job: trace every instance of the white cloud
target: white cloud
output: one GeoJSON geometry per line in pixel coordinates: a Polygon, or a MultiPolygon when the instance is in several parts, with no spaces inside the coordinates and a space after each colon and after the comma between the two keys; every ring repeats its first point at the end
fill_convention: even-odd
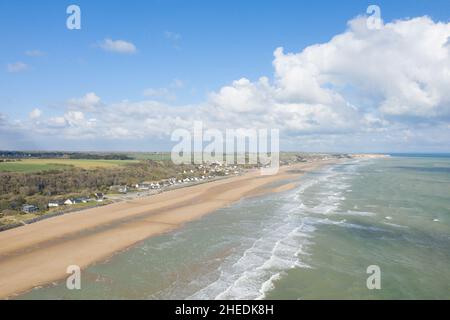
{"type": "Polygon", "coordinates": [[[7,64],[7,71],[11,73],[16,73],[25,71],[29,69],[29,66],[26,64],[22,62],[17,62],[15,63],[11,63],[7,64]]]}
{"type": "Polygon", "coordinates": [[[109,38],[105,38],[99,45],[100,47],[106,51],[107,51],[124,54],[133,54],[137,52],[137,48],[136,47],[133,43],[123,40],[113,40],[109,38]]]}
{"type": "Polygon", "coordinates": [[[171,84],[171,87],[176,89],[180,89],[185,87],[185,83],[182,80],[178,79],[174,79],[171,84]]]}
{"type": "Polygon", "coordinates": [[[171,101],[175,101],[177,97],[176,96],[176,91],[184,88],[185,85],[183,81],[179,79],[174,79],[166,89],[165,87],[159,88],[148,88],[143,91],[144,96],[156,99],[161,99],[171,101]]]}
{"type": "Polygon", "coordinates": [[[450,113],[450,49],[446,44],[450,35],[450,24],[436,23],[427,17],[423,17],[397,21],[383,25],[380,30],[368,30],[364,16],[350,21],[348,31],[336,36],[327,43],[311,46],[296,54],[284,54],[282,49],[276,49],[274,63],[279,94],[282,98],[300,101],[325,103],[329,105],[352,99],[352,103],[362,109],[361,98],[371,97],[370,106],[385,115],[428,117],[435,117],[450,113]]]}
{"type": "Polygon", "coordinates": [[[33,50],[29,50],[25,51],[25,55],[32,57],[38,57],[46,55],[44,54],[46,53],[40,50],[35,49],[33,50]]]}
{"type": "Polygon", "coordinates": [[[65,118],[69,125],[75,125],[81,123],[84,119],[84,113],[79,111],[70,111],[65,114],[65,118]]]}
{"type": "Polygon", "coordinates": [[[227,112],[261,112],[273,103],[270,86],[269,86],[266,78],[260,79],[258,83],[253,83],[245,78],[233,82],[232,85],[223,87],[216,93],[212,93],[210,96],[210,100],[214,106],[227,112]]]}
{"type": "Polygon", "coordinates": [[[167,139],[175,128],[192,128],[193,121],[202,120],[206,127],[221,129],[232,128],[279,128],[285,145],[290,145],[294,149],[335,150],[341,148],[364,150],[407,149],[448,149],[450,145],[450,48],[450,23],[436,23],[426,17],[395,21],[384,24],[380,30],[367,30],[365,18],[359,17],[348,22],[348,30],[335,36],[328,42],[310,46],[297,53],[287,53],[281,48],[274,49],[274,75],[272,79],[265,77],[253,81],[243,77],[210,93],[206,101],[196,105],[175,106],[172,101],[173,91],[185,85],[180,81],[174,81],[165,88],[149,88],[144,91],[145,96],[150,97],[152,101],[123,101],[105,106],[96,114],[96,119],[89,119],[86,113],[98,111],[103,104],[95,93],[88,93],[84,97],[69,99],[67,112],[62,116],[39,121],[40,130],[70,138],[123,139],[148,141],[147,139],[167,139]],[[168,100],[172,104],[153,101],[158,98],[168,100]]]}
{"type": "Polygon", "coordinates": [[[172,93],[171,93],[169,89],[165,88],[148,88],[143,91],[143,95],[147,97],[156,98],[162,98],[168,100],[175,100],[176,98],[176,96],[172,93]]]}
{"type": "Polygon", "coordinates": [[[111,128],[106,132],[106,136],[109,138],[117,138],[115,139],[122,138],[126,138],[130,137],[130,132],[128,129],[120,127],[113,127],[115,128],[111,128]]]}
{"type": "Polygon", "coordinates": [[[332,38],[329,42],[310,46],[298,53],[284,53],[282,48],[275,49],[273,64],[275,71],[273,82],[264,77],[255,82],[242,78],[210,94],[208,101],[198,107],[202,112],[201,118],[216,126],[225,124],[229,127],[244,126],[277,126],[290,135],[317,134],[342,134],[350,132],[385,132],[396,129],[397,124],[414,127],[416,122],[442,121],[450,115],[450,51],[448,44],[450,36],[450,24],[436,23],[427,17],[396,21],[384,24],[380,30],[368,30],[364,16],[349,21],[347,31],[332,38]],[[411,122],[411,116],[417,119],[411,122]]]}
{"type": "Polygon", "coordinates": [[[93,111],[97,110],[98,107],[102,106],[101,99],[101,98],[97,96],[94,92],[89,92],[91,93],[88,93],[84,96],[80,98],[73,98],[67,101],[67,104],[70,109],[76,109],[74,110],[80,109],[86,111],[93,111]]]}
{"type": "Polygon", "coordinates": [[[33,120],[40,118],[42,114],[42,111],[40,109],[36,108],[32,110],[29,114],[29,118],[33,120]]]}
{"type": "Polygon", "coordinates": [[[2,126],[2,125],[7,123],[7,119],[5,115],[2,113],[0,113],[0,126],[2,126]]]}
{"type": "Polygon", "coordinates": [[[48,119],[47,125],[52,128],[58,128],[65,127],[67,123],[65,118],[63,117],[53,117],[48,119]]]}

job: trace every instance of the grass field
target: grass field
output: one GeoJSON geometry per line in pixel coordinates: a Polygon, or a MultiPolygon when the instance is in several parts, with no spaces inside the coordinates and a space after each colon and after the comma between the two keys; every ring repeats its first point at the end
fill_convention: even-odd
{"type": "Polygon", "coordinates": [[[95,160],[73,159],[24,159],[24,160],[13,162],[0,162],[0,172],[35,172],[53,170],[57,170],[68,169],[72,167],[77,167],[85,169],[103,168],[124,165],[137,162],[137,160],[95,160]]]}
{"type": "Polygon", "coordinates": [[[138,152],[134,153],[128,153],[129,156],[139,160],[152,160],[159,161],[170,160],[171,158],[171,153],[169,152],[138,152]]]}

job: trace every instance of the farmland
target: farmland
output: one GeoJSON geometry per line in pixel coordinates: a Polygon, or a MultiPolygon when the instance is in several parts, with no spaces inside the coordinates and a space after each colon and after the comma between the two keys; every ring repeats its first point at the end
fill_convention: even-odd
{"type": "Polygon", "coordinates": [[[0,225],[7,223],[16,216],[22,214],[21,209],[24,204],[35,205],[39,210],[39,214],[46,214],[49,201],[53,200],[60,201],[70,198],[83,197],[91,197],[95,192],[108,193],[111,186],[124,185],[132,186],[143,181],[157,181],[171,177],[181,176],[183,171],[189,171],[196,168],[192,166],[176,165],[168,161],[139,160],[130,158],[125,160],[109,159],[84,159],[52,158],[9,158],[0,159],[0,225]]]}
{"type": "Polygon", "coordinates": [[[5,162],[0,162],[0,172],[15,172],[30,173],[43,171],[60,170],[69,169],[75,167],[85,169],[108,168],[125,165],[138,162],[138,160],[102,160],[80,159],[64,159],[59,158],[55,159],[22,159],[17,161],[5,162]]]}
{"type": "Polygon", "coordinates": [[[171,158],[171,153],[169,152],[133,152],[135,153],[131,153],[125,154],[129,157],[133,158],[134,159],[143,160],[164,161],[169,161],[171,158]]]}

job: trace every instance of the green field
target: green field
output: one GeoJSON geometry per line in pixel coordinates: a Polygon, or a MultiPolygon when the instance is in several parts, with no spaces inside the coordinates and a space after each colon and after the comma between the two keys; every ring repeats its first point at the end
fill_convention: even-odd
{"type": "Polygon", "coordinates": [[[77,167],[85,169],[90,169],[111,167],[124,165],[138,162],[138,160],[101,160],[67,159],[25,159],[20,161],[10,162],[0,162],[0,172],[36,172],[54,170],[60,170],[69,169],[73,167],[77,167]]]}
{"type": "Polygon", "coordinates": [[[127,155],[135,159],[142,160],[147,160],[162,161],[166,161],[171,159],[171,153],[169,152],[136,152],[134,153],[128,153],[127,155]]]}

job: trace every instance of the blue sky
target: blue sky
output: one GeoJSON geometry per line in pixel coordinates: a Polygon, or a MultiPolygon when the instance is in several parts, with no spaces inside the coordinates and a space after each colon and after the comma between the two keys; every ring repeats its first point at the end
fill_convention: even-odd
{"type": "MultiPolygon", "coordinates": [[[[6,133],[21,131],[16,128],[11,129],[15,121],[26,121],[31,111],[37,109],[47,117],[64,116],[69,99],[80,99],[90,92],[101,98],[106,113],[109,106],[125,100],[131,102],[154,100],[173,108],[206,104],[211,94],[244,77],[253,83],[263,76],[274,79],[274,50],[282,46],[285,53],[299,53],[309,46],[329,42],[333,37],[346,31],[350,20],[364,14],[368,5],[378,4],[385,22],[428,15],[434,22],[449,22],[450,1],[303,1],[226,1],[1,1],[0,6],[0,31],[2,46],[0,53],[0,112],[10,125],[3,131],[9,142],[3,141],[0,146],[21,149],[37,146],[52,149],[52,144],[30,142],[30,138],[10,142],[14,135],[6,133]],[[124,54],[103,50],[101,46],[105,39],[122,40],[135,45],[136,53],[124,54]],[[80,6],[82,14],[82,30],[68,30],[65,25],[67,17],[66,9],[71,3],[80,6]],[[21,70],[10,72],[15,66],[21,70]]],[[[97,148],[99,144],[90,138],[82,140],[71,137],[69,142],[74,149],[97,148]]],[[[405,146],[405,150],[422,149],[440,151],[441,146],[415,145],[411,147],[405,146]]],[[[406,123],[412,127],[422,121],[405,114],[406,123]]],[[[131,144],[133,149],[150,149],[145,143],[136,141],[131,144]]],[[[286,130],[286,136],[305,136],[304,131],[286,130]]],[[[54,141],[54,148],[65,148],[65,140],[54,141]]],[[[383,144],[373,144],[374,151],[387,149],[383,144]]],[[[116,144],[122,148],[130,145],[130,139],[123,143],[116,144]]],[[[344,145],[338,149],[351,150],[353,145],[344,145]]],[[[161,138],[154,145],[167,146],[161,138]]],[[[440,120],[446,122],[446,114],[439,113],[440,120]]],[[[320,130],[307,135],[324,134],[320,130]]],[[[46,137],[38,127],[36,133],[46,137]]],[[[391,113],[389,121],[396,121],[391,113]]],[[[441,145],[448,151],[449,145],[441,145]]],[[[360,149],[361,142],[354,149],[360,149]]],[[[295,148],[292,142],[288,148],[295,148]]],[[[102,116],[97,114],[96,121],[102,116]]]]}

